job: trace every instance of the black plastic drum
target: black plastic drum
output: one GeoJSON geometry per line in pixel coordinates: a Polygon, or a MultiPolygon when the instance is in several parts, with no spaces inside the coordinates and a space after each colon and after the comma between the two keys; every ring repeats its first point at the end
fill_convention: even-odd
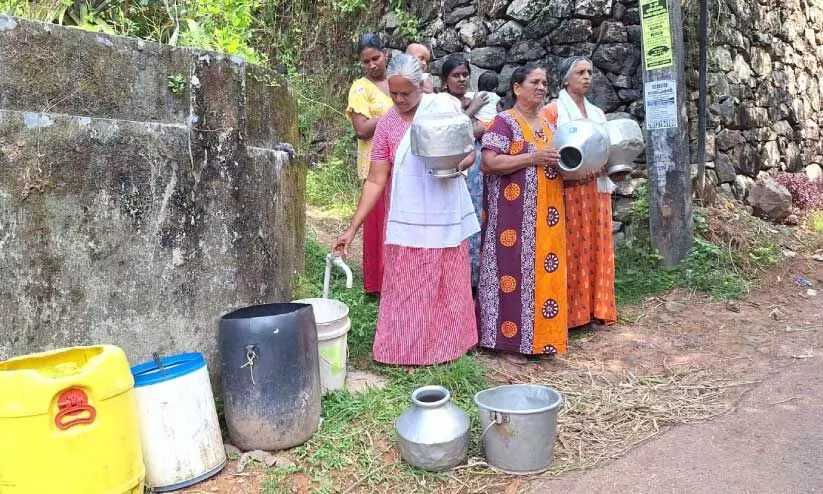
{"type": "Polygon", "coordinates": [[[232,444],[243,450],[282,450],[304,443],[316,432],[320,422],[321,396],[317,334],[312,305],[283,303],[247,307],[224,315],[219,322],[219,343],[222,392],[227,427],[232,444]]]}

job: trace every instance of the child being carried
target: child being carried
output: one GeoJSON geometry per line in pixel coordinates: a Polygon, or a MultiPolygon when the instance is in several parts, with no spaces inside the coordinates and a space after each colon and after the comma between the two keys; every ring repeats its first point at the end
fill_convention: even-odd
{"type": "MultiPolygon", "coordinates": [[[[478,79],[478,88],[479,92],[486,92],[489,101],[475,114],[475,118],[480,122],[484,124],[491,122],[494,118],[502,109],[501,98],[496,92],[499,83],[497,73],[488,71],[480,75],[478,79]]],[[[467,92],[465,96],[471,100],[474,96],[474,92],[467,92]]]]}

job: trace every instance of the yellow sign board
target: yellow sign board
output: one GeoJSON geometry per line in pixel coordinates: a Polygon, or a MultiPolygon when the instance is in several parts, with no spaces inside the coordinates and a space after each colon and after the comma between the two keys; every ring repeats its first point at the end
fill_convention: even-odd
{"type": "Polygon", "coordinates": [[[643,44],[645,67],[647,71],[657,69],[669,67],[673,65],[672,35],[670,26],[667,0],[640,0],[641,23],[643,35],[643,44]]]}

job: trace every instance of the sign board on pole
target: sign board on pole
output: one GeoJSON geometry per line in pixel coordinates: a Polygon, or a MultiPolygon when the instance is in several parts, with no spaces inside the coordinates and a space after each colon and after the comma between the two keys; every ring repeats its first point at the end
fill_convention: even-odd
{"type": "Polygon", "coordinates": [[[652,130],[672,128],[678,128],[677,86],[675,80],[659,80],[647,82],[644,86],[646,119],[645,121],[647,130],[652,130]]]}
{"type": "Polygon", "coordinates": [[[692,205],[688,123],[685,105],[687,98],[684,73],[682,15],[680,0],[639,0],[642,36],[644,96],[646,124],[645,128],[648,181],[649,222],[652,246],[659,251],[665,265],[677,264],[688,256],[692,245],[692,205]]]}
{"type": "Polygon", "coordinates": [[[640,0],[641,20],[645,66],[646,70],[650,70],[671,67],[673,63],[673,58],[671,32],[667,0],[640,0]]]}

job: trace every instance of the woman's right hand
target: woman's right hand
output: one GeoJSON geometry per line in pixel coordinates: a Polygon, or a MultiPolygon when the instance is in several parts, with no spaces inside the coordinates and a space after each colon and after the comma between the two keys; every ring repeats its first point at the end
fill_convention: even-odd
{"type": "Polygon", "coordinates": [[[341,255],[344,257],[348,257],[348,249],[356,234],[356,230],[349,228],[345,232],[335,239],[333,245],[332,244],[333,253],[337,255],[341,255]]]}

